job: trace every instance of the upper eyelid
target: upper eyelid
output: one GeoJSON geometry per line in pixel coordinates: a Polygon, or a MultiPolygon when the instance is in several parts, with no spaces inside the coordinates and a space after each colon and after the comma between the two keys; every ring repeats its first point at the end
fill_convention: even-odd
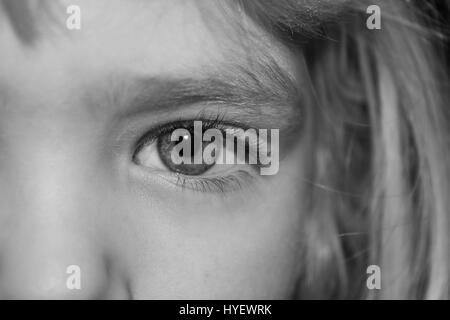
{"type": "Polygon", "coordinates": [[[284,141],[289,142],[302,131],[303,123],[303,114],[298,110],[293,113],[289,111],[293,109],[281,110],[277,114],[273,114],[263,107],[257,112],[252,111],[244,106],[239,107],[230,105],[225,108],[215,105],[208,105],[196,104],[194,105],[185,107],[175,114],[158,113],[154,114],[148,112],[139,114],[134,114],[124,118],[120,117],[115,119],[114,132],[114,144],[119,148],[125,148],[128,153],[132,153],[145,136],[149,137],[153,133],[157,132],[173,123],[182,123],[186,121],[198,120],[209,121],[219,118],[222,123],[231,127],[241,128],[245,130],[250,129],[276,128],[283,132],[284,141]]]}
{"type": "Polygon", "coordinates": [[[231,121],[227,121],[221,118],[213,119],[196,119],[198,118],[190,120],[179,120],[167,123],[167,124],[157,126],[156,128],[151,129],[144,134],[136,143],[134,149],[134,154],[138,153],[144,146],[156,141],[159,136],[170,133],[176,129],[181,128],[186,128],[188,124],[191,124],[195,121],[201,121],[206,124],[212,128],[221,129],[237,128],[246,130],[250,128],[248,125],[231,121]]]}

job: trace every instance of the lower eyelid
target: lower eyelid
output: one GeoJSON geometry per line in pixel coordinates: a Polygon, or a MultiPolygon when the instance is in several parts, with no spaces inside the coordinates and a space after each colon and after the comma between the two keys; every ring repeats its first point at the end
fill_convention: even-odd
{"type": "Polygon", "coordinates": [[[248,164],[246,169],[237,170],[218,176],[187,176],[176,173],[167,172],[152,168],[147,168],[137,165],[130,167],[130,178],[136,182],[146,187],[155,187],[160,186],[164,189],[170,190],[171,193],[184,192],[195,194],[225,195],[248,195],[248,192],[244,193],[240,191],[257,190],[260,185],[264,181],[257,171],[252,169],[248,164]]]}
{"type": "Polygon", "coordinates": [[[202,178],[190,178],[182,177],[183,181],[177,181],[177,184],[184,189],[188,188],[195,191],[206,193],[229,193],[233,192],[240,191],[251,184],[255,177],[248,172],[243,170],[226,176],[202,178]]]}

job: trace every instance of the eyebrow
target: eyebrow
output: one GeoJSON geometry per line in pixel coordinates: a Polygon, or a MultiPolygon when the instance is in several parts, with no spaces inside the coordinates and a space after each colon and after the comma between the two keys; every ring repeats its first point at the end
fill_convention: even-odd
{"type": "Polygon", "coordinates": [[[301,100],[302,96],[299,85],[294,78],[273,61],[262,63],[256,63],[252,70],[248,67],[239,66],[235,65],[229,68],[218,70],[214,74],[210,73],[199,77],[187,77],[183,78],[170,76],[141,77],[133,80],[125,86],[125,98],[120,99],[124,110],[120,116],[138,116],[143,113],[172,113],[181,108],[196,105],[218,107],[226,111],[232,110],[236,115],[240,114],[255,117],[264,115],[278,118],[285,118],[283,122],[294,119],[301,113],[301,100]]]}

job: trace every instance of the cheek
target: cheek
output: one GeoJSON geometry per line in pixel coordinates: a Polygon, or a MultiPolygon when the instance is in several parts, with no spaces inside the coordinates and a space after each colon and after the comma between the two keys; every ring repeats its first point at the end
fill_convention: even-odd
{"type": "Polygon", "coordinates": [[[301,213],[297,187],[293,182],[297,180],[281,174],[271,181],[260,187],[253,193],[248,190],[239,195],[220,198],[212,195],[191,193],[189,197],[179,196],[175,190],[172,195],[155,192],[152,197],[133,197],[120,203],[128,203],[122,209],[120,222],[110,236],[119,258],[123,260],[130,280],[133,294],[136,298],[224,299],[287,298],[292,291],[299,270],[298,265],[301,213]],[[285,186],[274,194],[276,184],[285,186]]]}
{"type": "MultiPolygon", "coordinates": [[[[205,270],[199,276],[207,280],[207,287],[202,290],[204,294],[213,294],[213,298],[266,299],[287,297],[291,292],[297,274],[299,228],[297,207],[292,203],[286,203],[268,206],[258,206],[256,202],[252,212],[241,211],[234,214],[245,216],[226,228],[217,229],[209,234],[210,240],[205,246],[205,250],[198,250],[194,261],[199,270],[205,270]]],[[[275,202],[280,199],[274,199],[275,202]]]]}

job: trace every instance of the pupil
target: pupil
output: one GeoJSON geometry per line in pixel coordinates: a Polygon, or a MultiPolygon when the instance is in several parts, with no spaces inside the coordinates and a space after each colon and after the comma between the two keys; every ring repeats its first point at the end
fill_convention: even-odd
{"type": "MultiPolygon", "coordinates": [[[[194,164],[194,155],[197,153],[201,153],[204,148],[210,143],[206,142],[203,142],[203,146],[197,150],[194,149],[193,133],[191,133],[191,137],[180,137],[178,141],[171,141],[171,134],[167,134],[159,138],[157,142],[158,152],[161,160],[168,169],[174,172],[180,173],[184,175],[197,176],[205,173],[215,165],[214,163],[210,165],[203,162],[203,158],[201,155],[202,163],[200,164],[194,164]],[[190,140],[191,156],[191,164],[175,164],[172,160],[171,153],[173,148],[181,142],[186,138],[190,140]]],[[[179,153],[180,157],[184,156],[183,149],[179,153]]]]}

